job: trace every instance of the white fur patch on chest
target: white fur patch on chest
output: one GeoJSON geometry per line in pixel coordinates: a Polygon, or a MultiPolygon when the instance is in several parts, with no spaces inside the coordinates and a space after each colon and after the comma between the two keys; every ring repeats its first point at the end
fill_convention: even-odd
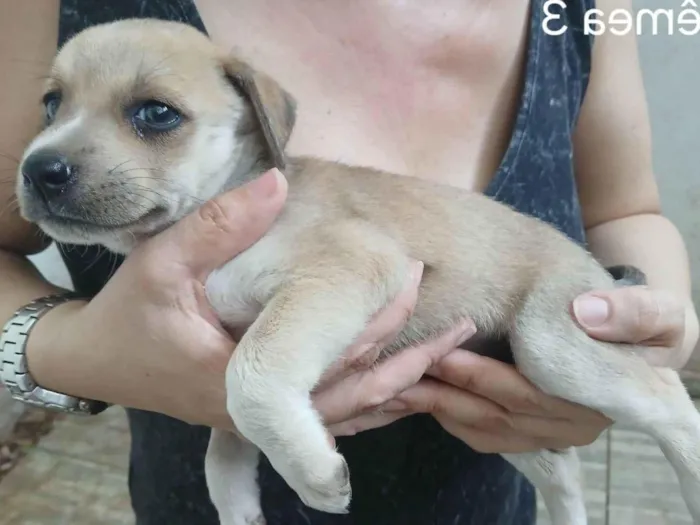
{"type": "Polygon", "coordinates": [[[241,327],[250,325],[257,317],[278,286],[283,282],[286,266],[282,256],[285,252],[280,238],[273,236],[267,236],[217,270],[211,273],[206,283],[207,296],[221,322],[228,327],[241,327]]]}

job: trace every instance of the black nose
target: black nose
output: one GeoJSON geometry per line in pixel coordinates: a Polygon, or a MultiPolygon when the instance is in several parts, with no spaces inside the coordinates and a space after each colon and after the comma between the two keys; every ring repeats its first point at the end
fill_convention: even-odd
{"type": "Polygon", "coordinates": [[[74,170],[65,157],[57,152],[44,150],[33,153],[25,159],[22,168],[25,186],[32,186],[42,194],[44,198],[49,199],[64,192],[69,184],[74,173],[74,170]]]}

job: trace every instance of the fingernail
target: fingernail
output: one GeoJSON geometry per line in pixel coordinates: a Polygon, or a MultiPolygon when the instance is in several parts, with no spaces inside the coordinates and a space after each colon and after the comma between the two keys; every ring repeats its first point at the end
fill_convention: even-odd
{"type": "Polygon", "coordinates": [[[608,320],[610,311],[608,302],[602,298],[589,296],[577,298],[574,302],[573,307],[575,316],[581,324],[587,327],[600,327],[608,320]]]}
{"type": "Polygon", "coordinates": [[[461,326],[462,330],[460,334],[459,342],[461,343],[472,337],[476,333],[477,329],[476,326],[472,320],[469,320],[464,322],[461,326]]]}
{"type": "Polygon", "coordinates": [[[368,368],[375,362],[378,355],[376,357],[370,354],[376,353],[380,350],[379,345],[381,344],[377,341],[368,343],[359,346],[350,353],[347,357],[351,362],[355,362],[364,358],[364,361],[367,361],[367,366],[364,368],[368,368]]]}
{"type": "Polygon", "coordinates": [[[277,193],[280,183],[283,178],[282,174],[276,169],[272,169],[262,175],[250,183],[248,185],[248,191],[254,198],[265,199],[272,197],[277,193]]]}
{"type": "Polygon", "coordinates": [[[418,284],[421,280],[424,269],[424,264],[421,260],[412,265],[411,272],[411,280],[414,284],[418,284]]]}

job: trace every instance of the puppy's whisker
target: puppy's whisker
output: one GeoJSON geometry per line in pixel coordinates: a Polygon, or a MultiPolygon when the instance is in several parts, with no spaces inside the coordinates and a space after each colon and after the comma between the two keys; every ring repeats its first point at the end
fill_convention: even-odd
{"type": "MultiPolygon", "coordinates": [[[[88,271],[92,268],[103,258],[105,254],[110,254],[103,246],[98,245],[97,252],[95,256],[91,262],[82,270],[82,274],[88,271]]],[[[87,247],[83,255],[84,256],[87,252],[87,247]]]]}
{"type": "Polygon", "coordinates": [[[19,209],[19,203],[16,197],[12,197],[14,198],[9,199],[7,203],[3,207],[1,211],[0,209],[0,216],[4,215],[6,213],[11,212],[16,213],[19,209]]]}
{"type": "Polygon", "coordinates": [[[118,175],[120,175],[134,171],[141,171],[152,172],[152,171],[165,173],[165,169],[157,168],[150,168],[134,167],[136,168],[131,168],[123,170],[118,173],[118,175]]]}
{"type": "Polygon", "coordinates": [[[176,183],[177,182],[162,179],[158,179],[151,177],[131,177],[124,180],[130,185],[127,187],[132,187],[151,192],[169,202],[176,202],[168,198],[167,196],[160,193],[155,189],[131,182],[137,180],[142,180],[155,181],[159,184],[164,183],[174,186],[178,193],[179,194],[199,204],[204,204],[204,200],[184,190],[184,185],[176,183]]]}
{"type": "MultiPolygon", "coordinates": [[[[152,188],[135,184],[130,184],[126,187],[129,189],[129,193],[131,193],[138,197],[148,199],[143,192],[149,192],[154,195],[162,201],[166,203],[171,204],[176,202],[168,196],[159,192],[152,188]]],[[[153,201],[150,202],[154,202],[154,205],[157,204],[153,201]]]]}
{"type": "MultiPolygon", "coordinates": [[[[158,202],[150,197],[145,195],[144,194],[139,192],[135,192],[134,195],[135,196],[140,198],[146,200],[151,203],[155,206],[159,206],[158,202]]],[[[157,193],[158,192],[153,192],[151,193],[155,193],[156,196],[161,198],[161,201],[165,201],[167,203],[171,205],[172,201],[164,197],[157,193]]],[[[130,202],[132,202],[137,203],[134,201],[130,200],[130,202]]]]}
{"type": "MultiPolygon", "coordinates": [[[[129,196],[125,195],[121,197],[132,205],[138,207],[138,211],[145,213],[149,212],[153,208],[159,207],[158,203],[141,195],[140,197],[147,200],[153,204],[153,207],[149,207],[142,204],[132,199],[129,196]]],[[[128,207],[122,202],[117,201],[119,205],[123,207],[124,210],[128,212],[128,207]]]]}
{"type": "MultiPolygon", "coordinates": [[[[108,175],[112,175],[116,170],[128,163],[133,161],[133,159],[130,159],[118,164],[112,168],[107,172],[108,175]]],[[[122,173],[124,172],[120,172],[120,174],[122,173]]]]}
{"type": "Polygon", "coordinates": [[[118,267],[119,263],[119,256],[108,251],[110,259],[112,259],[112,262],[110,270],[109,275],[110,278],[116,271],[118,267]]]}

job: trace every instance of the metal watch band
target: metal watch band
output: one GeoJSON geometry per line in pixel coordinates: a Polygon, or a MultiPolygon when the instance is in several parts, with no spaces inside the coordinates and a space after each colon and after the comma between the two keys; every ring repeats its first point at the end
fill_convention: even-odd
{"type": "Polygon", "coordinates": [[[58,305],[74,300],[86,299],[72,291],[40,298],[20,308],[6,324],[0,336],[0,379],[14,399],[36,407],[75,414],[94,415],[104,411],[109,405],[103,402],[78,398],[43,388],[34,381],[28,370],[26,354],[26,346],[31,330],[39,319],[58,305]]]}

